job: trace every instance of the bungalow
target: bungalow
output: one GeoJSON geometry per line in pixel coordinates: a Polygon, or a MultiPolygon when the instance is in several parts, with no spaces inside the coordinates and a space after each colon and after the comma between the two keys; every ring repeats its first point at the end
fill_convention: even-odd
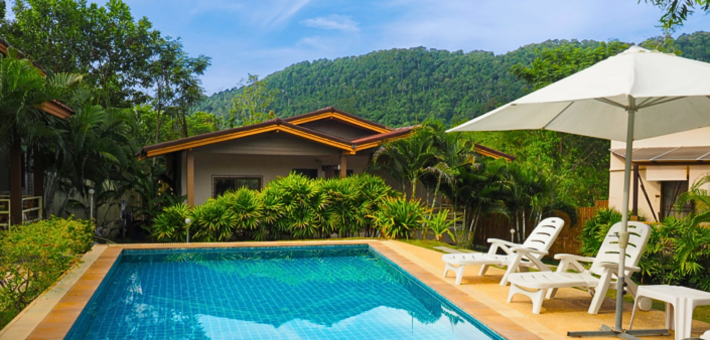
{"type": "MultiPolygon", "coordinates": [[[[36,148],[30,145],[24,145],[23,153],[23,141],[17,140],[10,146],[9,150],[0,150],[0,228],[7,229],[10,225],[42,219],[42,198],[44,193],[42,160],[36,148]]],[[[57,101],[43,103],[40,109],[48,114],[65,120],[74,113],[72,109],[57,101]]],[[[0,54],[7,55],[8,43],[0,38],[0,54]]],[[[35,64],[39,72],[43,74],[42,68],[35,64]]]]}
{"type": "MultiPolygon", "coordinates": [[[[210,133],[144,147],[138,156],[142,159],[165,155],[169,176],[175,183],[178,192],[187,196],[188,205],[201,204],[209,198],[218,196],[226,191],[245,186],[254,189],[261,189],[265,184],[279,176],[284,176],[294,172],[313,178],[345,177],[350,174],[364,172],[376,148],[385,141],[408,136],[414,127],[406,127],[394,129],[327,106],[327,108],[284,119],[277,118],[257,124],[210,133]]],[[[513,157],[477,144],[477,151],[482,154],[495,157],[513,157]]]]}
{"type": "MultiPolygon", "coordinates": [[[[710,127],[693,130],[649,139],[635,141],[632,156],[633,165],[630,210],[634,216],[640,215],[651,221],[659,221],[666,217],[671,216],[681,217],[687,215],[693,207],[689,205],[685,205],[678,210],[677,204],[679,195],[689,190],[695,182],[710,173],[710,127]]],[[[620,210],[622,203],[625,143],[612,141],[611,147],[609,204],[620,210]]]]}

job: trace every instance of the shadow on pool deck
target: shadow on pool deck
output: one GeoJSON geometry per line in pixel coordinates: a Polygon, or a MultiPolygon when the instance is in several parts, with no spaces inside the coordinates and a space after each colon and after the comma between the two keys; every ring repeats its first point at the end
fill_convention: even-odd
{"type": "MultiPolygon", "coordinates": [[[[592,298],[586,291],[574,289],[559,289],[554,300],[544,300],[540,316],[533,314],[531,301],[525,296],[517,295],[510,304],[506,302],[509,288],[498,285],[504,271],[496,268],[489,269],[486,276],[478,276],[479,266],[466,266],[461,286],[454,285],[454,273],[449,272],[445,281],[460,290],[519,324],[544,339],[570,339],[565,335],[569,331],[577,331],[598,330],[602,324],[614,325],[614,300],[606,298],[598,315],[587,314],[587,310],[592,298]]],[[[382,242],[426,270],[440,277],[443,272],[444,264],[441,259],[442,253],[396,241],[382,242]]],[[[664,328],[665,312],[653,310],[648,312],[637,312],[634,329],[664,328]]],[[[710,328],[710,324],[694,320],[692,336],[698,336],[710,328]]],[[[624,305],[624,326],[628,326],[632,307],[631,302],[624,305]]],[[[674,339],[672,330],[670,336],[642,337],[651,340],[663,340],[674,339]]]]}

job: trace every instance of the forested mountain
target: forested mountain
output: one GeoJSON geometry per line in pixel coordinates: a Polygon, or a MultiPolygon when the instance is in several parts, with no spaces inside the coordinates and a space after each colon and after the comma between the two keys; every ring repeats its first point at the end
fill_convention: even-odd
{"type": "MultiPolygon", "coordinates": [[[[599,45],[596,41],[582,41],[550,40],[539,44],[531,44],[501,55],[483,51],[474,51],[467,53],[460,51],[452,52],[421,47],[378,51],[359,56],[339,58],[334,60],[323,59],[311,62],[306,61],[292,65],[265,78],[269,88],[280,90],[271,106],[277,116],[287,117],[308,112],[331,105],[348,112],[391,126],[409,125],[433,116],[450,124],[457,120],[467,120],[523,95],[529,90],[524,81],[515,78],[509,71],[512,65],[519,64],[529,65],[536,56],[536,50],[563,44],[571,44],[583,47],[599,45]]],[[[682,35],[675,40],[675,48],[683,52],[684,57],[706,61],[710,61],[710,33],[697,32],[690,35],[682,35]]],[[[197,110],[215,113],[228,111],[231,99],[237,88],[214,94],[198,105],[197,110]]]]}

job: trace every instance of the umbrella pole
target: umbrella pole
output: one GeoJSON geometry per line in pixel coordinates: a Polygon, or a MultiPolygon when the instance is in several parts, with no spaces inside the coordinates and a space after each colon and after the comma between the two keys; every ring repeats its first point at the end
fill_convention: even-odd
{"type": "Polygon", "coordinates": [[[621,232],[618,233],[619,243],[619,266],[617,278],[615,326],[612,328],[603,324],[600,331],[567,332],[569,337],[585,337],[614,336],[626,339],[638,339],[635,335],[642,336],[665,335],[669,335],[668,331],[664,329],[644,330],[623,330],[623,301],[625,282],[625,272],[626,248],[628,244],[629,234],[627,230],[628,226],[628,221],[631,174],[634,131],[635,115],[637,111],[635,103],[635,98],[629,96],[629,105],[627,109],[627,132],[625,156],[624,183],[624,187],[622,201],[622,221],[621,232]]]}

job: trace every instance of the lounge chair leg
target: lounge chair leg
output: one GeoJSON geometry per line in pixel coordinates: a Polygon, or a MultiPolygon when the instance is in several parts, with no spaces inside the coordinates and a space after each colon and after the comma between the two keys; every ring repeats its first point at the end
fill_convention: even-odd
{"type": "MultiPolygon", "coordinates": [[[[602,274],[599,280],[599,285],[595,289],[595,293],[589,308],[588,313],[591,314],[598,314],[607,292],[611,283],[611,271],[607,270],[602,274]]],[[[617,292],[617,294],[623,294],[623,292],[617,292]]]]}
{"type": "Polygon", "coordinates": [[[508,282],[508,278],[511,273],[515,273],[519,268],[522,256],[521,254],[516,254],[516,256],[511,263],[508,264],[507,269],[502,279],[499,284],[502,286],[507,286],[508,282]]]}
{"type": "Polygon", "coordinates": [[[546,298],[548,299],[552,299],[554,298],[557,291],[557,288],[547,289],[547,294],[546,298]]]}
{"type": "Polygon", "coordinates": [[[445,263],[445,266],[442,278],[446,278],[447,272],[454,269],[455,268],[448,263],[445,263]]]}
{"type": "Polygon", "coordinates": [[[510,303],[514,295],[519,294],[525,295],[531,298],[532,303],[533,307],[532,310],[533,314],[540,314],[542,305],[545,295],[545,290],[537,290],[533,292],[528,291],[524,290],[513,284],[511,284],[508,298],[507,302],[510,303]]]}
{"type": "Polygon", "coordinates": [[[486,273],[489,267],[490,266],[485,264],[483,265],[482,265],[480,270],[479,272],[479,276],[484,276],[486,273]]]}
{"type": "Polygon", "coordinates": [[[465,265],[459,265],[459,267],[455,267],[452,265],[446,262],[443,277],[445,278],[447,273],[449,270],[453,271],[456,275],[456,277],[455,284],[460,285],[462,278],[465,265]]]}

